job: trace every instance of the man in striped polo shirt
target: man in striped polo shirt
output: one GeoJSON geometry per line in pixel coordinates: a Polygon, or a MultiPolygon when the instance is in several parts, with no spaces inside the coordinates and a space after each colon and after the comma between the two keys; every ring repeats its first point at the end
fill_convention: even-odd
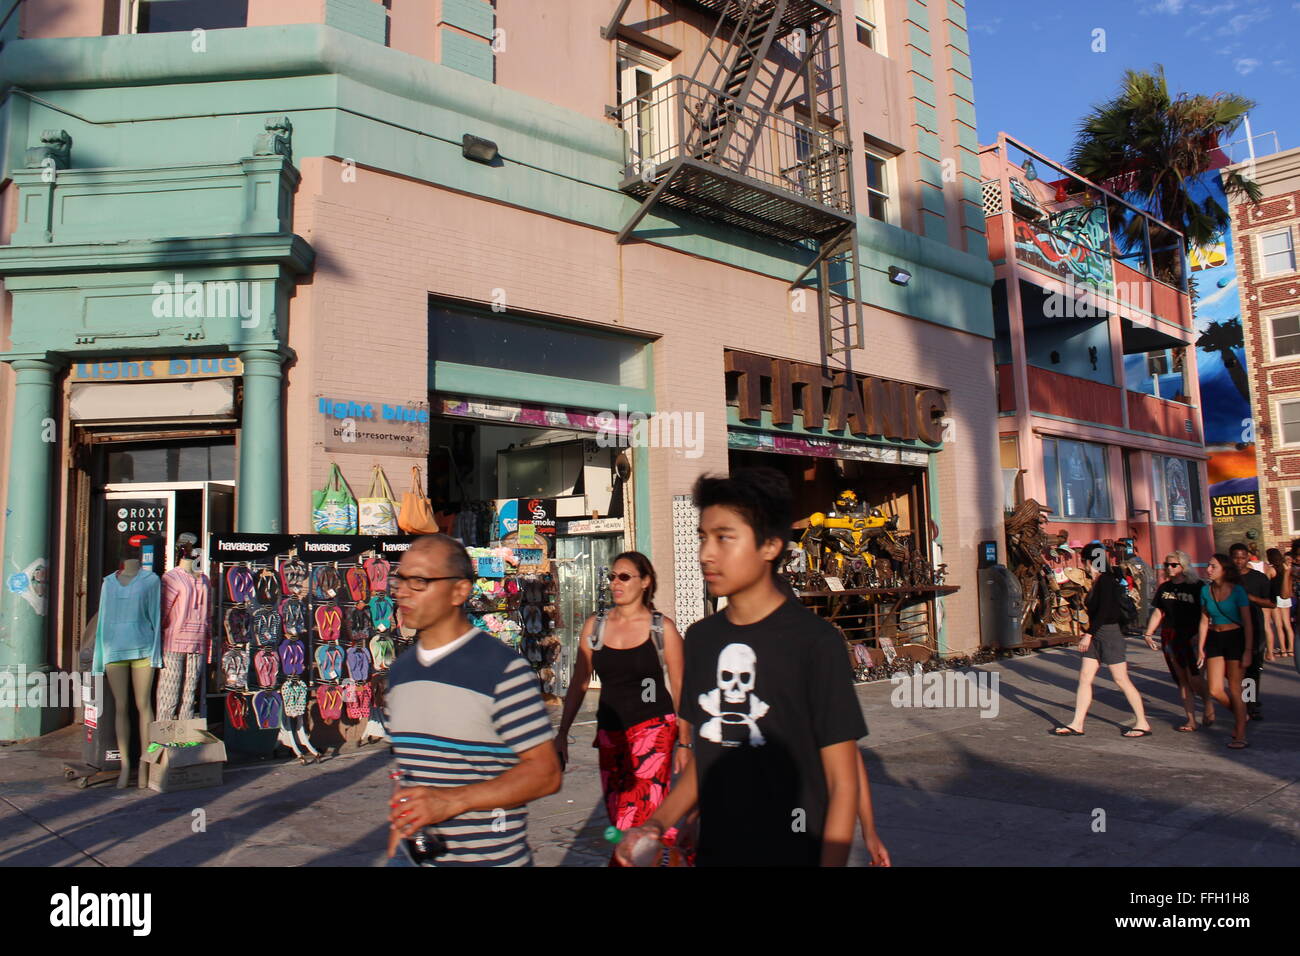
{"type": "Polygon", "coordinates": [[[387,726],[405,786],[395,792],[390,816],[389,865],[414,865],[405,843],[425,827],[435,830],[447,847],[432,863],[436,866],[527,866],[533,861],[527,842],[527,802],[559,791],[563,777],[552,741],[553,732],[533,670],[518,653],[470,624],[463,611],[475,578],[472,561],[462,544],[443,534],[422,536],[414,542],[389,580],[404,626],[418,631],[418,641],[390,668],[387,726]]]}

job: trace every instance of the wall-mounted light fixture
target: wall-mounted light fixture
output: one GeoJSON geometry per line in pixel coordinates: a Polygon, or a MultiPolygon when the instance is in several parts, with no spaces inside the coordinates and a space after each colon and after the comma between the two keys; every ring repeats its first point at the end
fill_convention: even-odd
{"type": "Polygon", "coordinates": [[[1022,170],[1026,180],[1033,182],[1039,177],[1035,166],[1030,158],[1026,158],[1022,166],[1022,170]]]}
{"type": "Polygon", "coordinates": [[[468,159],[485,164],[491,164],[497,159],[499,151],[495,142],[468,134],[463,135],[463,156],[468,159]]]}
{"type": "Polygon", "coordinates": [[[895,266],[890,266],[888,272],[890,282],[902,286],[907,286],[912,278],[912,273],[905,269],[895,266]]]}

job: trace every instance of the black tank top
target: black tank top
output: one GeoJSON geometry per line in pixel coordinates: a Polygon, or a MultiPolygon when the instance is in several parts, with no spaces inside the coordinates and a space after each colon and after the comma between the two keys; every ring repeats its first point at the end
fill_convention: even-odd
{"type": "Polygon", "coordinates": [[[673,703],[665,684],[653,638],[649,638],[632,648],[618,649],[603,646],[593,652],[593,664],[602,684],[597,713],[597,729],[613,731],[622,731],[644,721],[674,713],[673,703]],[[648,678],[654,680],[653,695],[645,683],[648,678]]]}

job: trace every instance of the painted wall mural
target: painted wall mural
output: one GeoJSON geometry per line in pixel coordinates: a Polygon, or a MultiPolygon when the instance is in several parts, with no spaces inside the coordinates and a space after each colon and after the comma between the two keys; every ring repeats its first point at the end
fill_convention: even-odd
{"type": "MultiPolygon", "coordinates": [[[[1211,510],[1216,550],[1225,551],[1235,541],[1262,541],[1262,534],[1251,396],[1246,367],[1235,257],[1228,233],[1217,242],[1189,254],[1191,280],[1196,292],[1197,355],[1203,424],[1209,460],[1207,465],[1211,510]]],[[[1203,188],[1213,191],[1221,204],[1228,206],[1217,171],[1202,177],[1203,188]]]]}
{"type": "Polygon", "coordinates": [[[1015,242],[1018,260],[1080,285],[1086,283],[1103,292],[1110,293],[1114,289],[1111,261],[1107,254],[1108,228],[1104,207],[1079,205],[1032,222],[1017,217],[1015,221],[1015,242]]]}

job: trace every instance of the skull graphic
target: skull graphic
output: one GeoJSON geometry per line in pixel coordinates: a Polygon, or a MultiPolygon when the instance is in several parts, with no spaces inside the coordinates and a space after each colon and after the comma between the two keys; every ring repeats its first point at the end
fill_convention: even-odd
{"type": "Polygon", "coordinates": [[[754,652],[748,645],[732,643],[724,648],[718,658],[717,671],[717,686],[722,692],[723,699],[729,703],[743,703],[754,688],[755,681],[756,659],[754,652]]]}
{"type": "Polygon", "coordinates": [[[711,718],[703,723],[699,732],[703,739],[729,747],[745,745],[764,746],[765,738],[758,726],[758,721],[769,711],[769,705],[755,694],[757,662],[756,654],[749,645],[733,643],[724,647],[718,657],[715,688],[699,695],[699,702],[702,708],[711,718]]]}

